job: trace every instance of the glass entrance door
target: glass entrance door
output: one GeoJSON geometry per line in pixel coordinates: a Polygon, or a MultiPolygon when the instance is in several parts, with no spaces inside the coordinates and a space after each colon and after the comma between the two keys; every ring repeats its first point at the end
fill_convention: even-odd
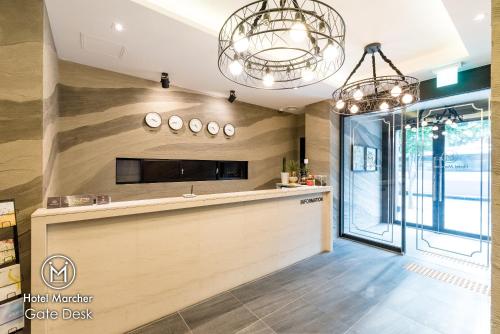
{"type": "Polygon", "coordinates": [[[406,188],[416,205],[407,204],[407,226],[416,228],[414,242],[417,249],[487,266],[489,259],[490,228],[489,223],[489,158],[490,154],[489,143],[489,120],[484,110],[472,104],[427,110],[419,113],[417,125],[407,127],[407,140],[406,149],[410,155],[410,151],[414,150],[416,166],[416,184],[410,189],[406,188]]]}
{"type": "Polygon", "coordinates": [[[442,154],[443,163],[440,170],[442,177],[438,204],[440,210],[439,223],[442,230],[474,238],[479,238],[483,236],[489,236],[481,223],[487,219],[488,212],[489,170],[488,162],[489,150],[489,144],[483,134],[489,127],[489,119],[459,122],[455,128],[445,129],[450,133],[444,140],[442,154]]]}
{"type": "Polygon", "coordinates": [[[401,209],[402,193],[396,194],[398,190],[396,180],[401,178],[403,165],[400,160],[395,160],[395,149],[402,139],[400,129],[402,122],[400,113],[373,113],[369,114],[346,117],[342,119],[343,134],[342,139],[342,176],[341,181],[342,187],[341,218],[342,216],[341,236],[399,252],[403,252],[404,236],[400,220],[396,220],[396,211],[401,209]]]}

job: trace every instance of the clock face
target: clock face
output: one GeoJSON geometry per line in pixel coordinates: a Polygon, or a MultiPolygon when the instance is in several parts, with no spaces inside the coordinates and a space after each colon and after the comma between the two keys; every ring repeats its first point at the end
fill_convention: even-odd
{"type": "Polygon", "coordinates": [[[183,126],[183,121],[179,116],[173,115],[175,116],[171,116],[168,121],[168,124],[171,129],[176,131],[181,129],[183,126]]]}
{"type": "Polygon", "coordinates": [[[202,130],[203,126],[203,125],[200,119],[195,118],[190,120],[189,125],[190,130],[194,133],[198,133],[202,130]]]}
{"type": "Polygon", "coordinates": [[[226,136],[230,137],[234,136],[235,132],[235,128],[231,123],[230,125],[229,123],[225,125],[223,129],[226,136]]]}
{"type": "Polygon", "coordinates": [[[146,125],[150,127],[151,128],[156,128],[160,127],[162,123],[162,119],[160,114],[153,112],[151,112],[147,114],[146,113],[145,120],[146,125]]]}
{"type": "Polygon", "coordinates": [[[214,121],[212,121],[208,123],[207,128],[208,132],[212,135],[217,135],[220,129],[220,127],[218,123],[214,121]]]}

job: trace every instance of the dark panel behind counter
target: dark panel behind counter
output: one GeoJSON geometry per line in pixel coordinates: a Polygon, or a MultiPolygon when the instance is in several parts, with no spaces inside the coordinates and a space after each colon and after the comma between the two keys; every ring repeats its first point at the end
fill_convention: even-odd
{"type": "Polygon", "coordinates": [[[165,159],[148,159],[126,158],[116,158],[116,184],[127,184],[148,183],[171,182],[206,181],[227,180],[235,180],[248,179],[248,161],[227,161],[205,160],[187,160],[165,159]]]}

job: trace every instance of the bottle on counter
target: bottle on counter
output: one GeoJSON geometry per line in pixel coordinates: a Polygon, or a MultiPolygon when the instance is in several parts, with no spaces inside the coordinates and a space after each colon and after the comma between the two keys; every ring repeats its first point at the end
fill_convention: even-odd
{"type": "Polygon", "coordinates": [[[310,173],[307,177],[306,181],[306,185],[309,186],[314,186],[315,184],[315,179],[313,175],[311,174],[310,173]]]}

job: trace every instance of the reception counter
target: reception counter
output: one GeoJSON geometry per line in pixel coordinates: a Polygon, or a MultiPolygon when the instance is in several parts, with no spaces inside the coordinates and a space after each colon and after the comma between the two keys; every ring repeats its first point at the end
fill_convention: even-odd
{"type": "Polygon", "coordinates": [[[122,333],[232,288],[280,269],[318,253],[332,250],[332,200],[330,187],[304,187],[293,189],[282,189],[203,195],[192,198],[170,198],[121,202],[98,206],[37,210],[32,217],[32,295],[78,295],[92,296],[90,303],[78,303],[32,302],[32,308],[36,310],[87,309],[92,312],[93,320],[32,320],[32,333],[122,333]],[[40,268],[45,259],[52,254],[62,254],[70,258],[76,266],[76,277],[72,285],[61,291],[49,289],[41,279],[40,268]]]}

